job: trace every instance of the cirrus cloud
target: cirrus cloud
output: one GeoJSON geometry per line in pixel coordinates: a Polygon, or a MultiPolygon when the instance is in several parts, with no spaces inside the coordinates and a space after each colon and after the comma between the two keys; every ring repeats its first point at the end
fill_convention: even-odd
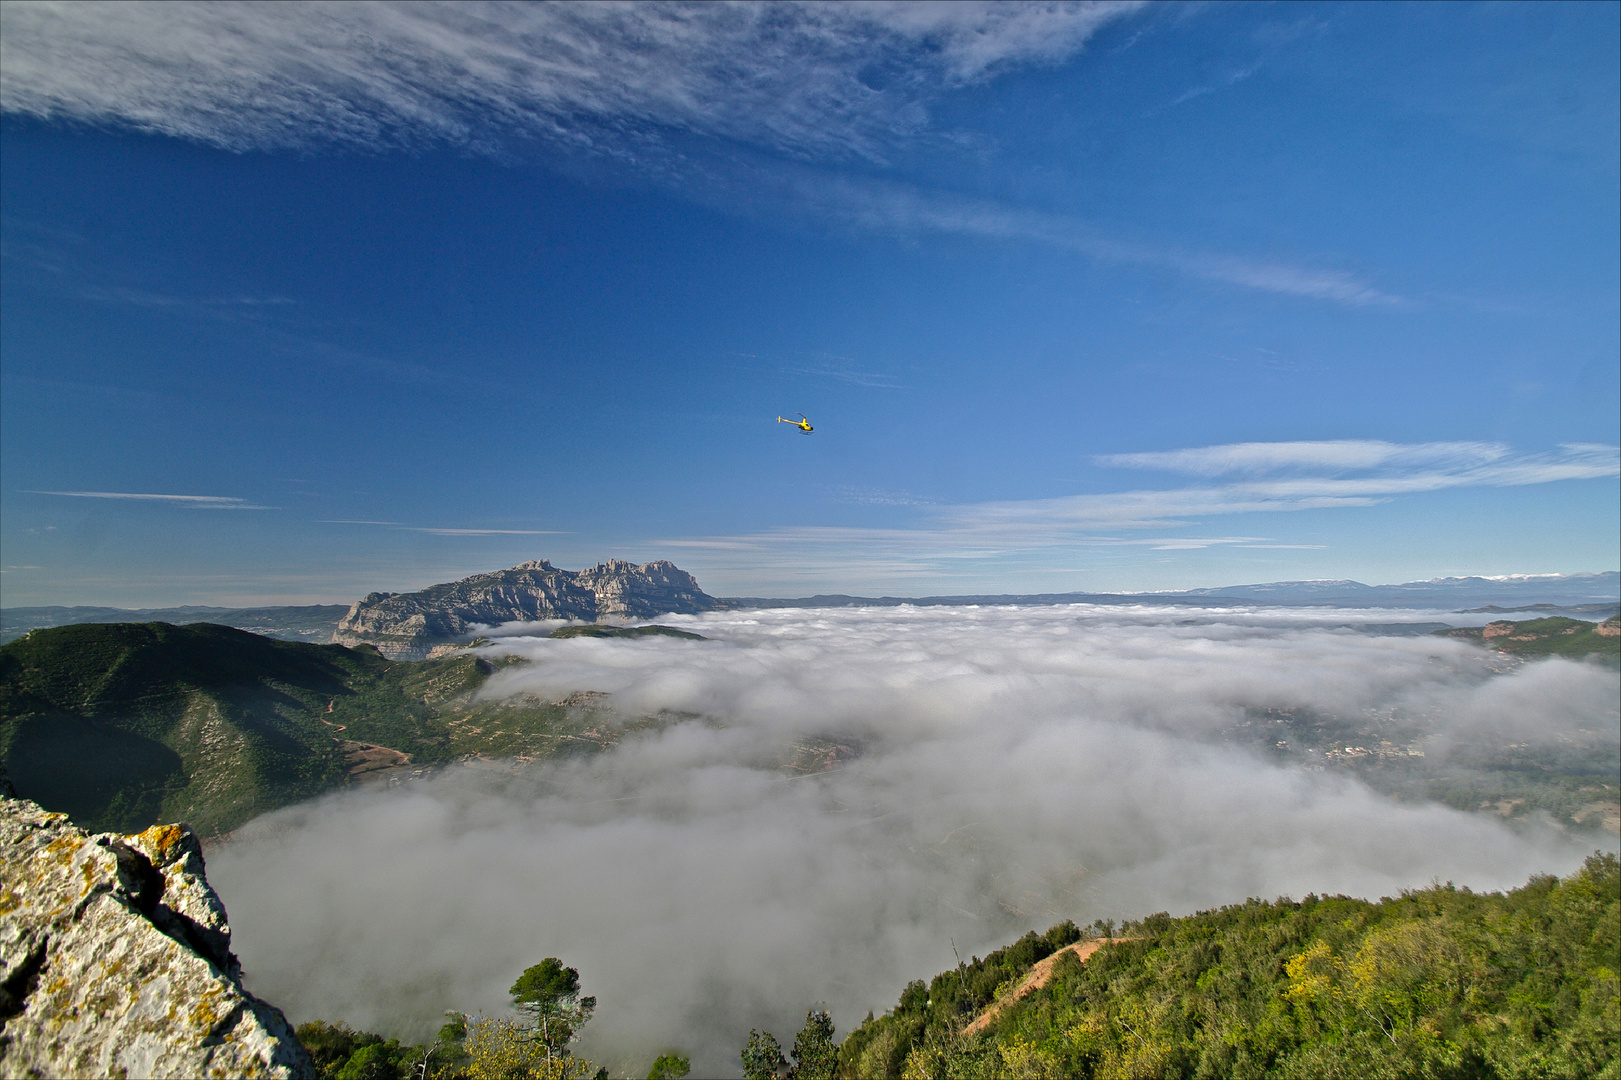
{"type": "Polygon", "coordinates": [[[328,141],[377,147],[436,140],[490,151],[511,137],[539,137],[626,154],[657,129],[697,132],[781,151],[881,157],[886,140],[923,123],[923,104],[936,92],[1014,64],[1058,61],[1081,47],[1099,27],[1142,6],[1131,2],[957,3],[667,3],[577,4],[384,2],[363,4],[7,3],[0,15],[0,100],[7,111],[95,123],[113,123],[242,150],[328,141]]]}
{"type": "Polygon", "coordinates": [[[36,490],[23,493],[80,498],[162,503],[195,509],[234,510],[268,510],[277,508],[253,503],[237,497],[101,491],[58,491],[36,490]]]}

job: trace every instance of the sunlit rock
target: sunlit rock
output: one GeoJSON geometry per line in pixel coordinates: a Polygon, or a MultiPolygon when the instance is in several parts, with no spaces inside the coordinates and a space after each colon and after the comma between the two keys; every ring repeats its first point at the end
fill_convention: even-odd
{"type": "Polygon", "coordinates": [[[315,1077],[314,1066],[281,1012],[243,989],[240,966],[230,949],[230,930],[222,904],[207,881],[199,842],[185,825],[156,826],[136,835],[90,834],[8,791],[0,796],[0,1074],[10,1077],[315,1077]]]}
{"type": "Polygon", "coordinates": [[[692,576],[666,560],[639,565],[612,559],[580,572],[558,569],[545,560],[536,560],[509,569],[474,576],[407,594],[372,593],[353,605],[338,626],[332,641],[348,646],[373,645],[391,659],[422,659],[443,650],[444,644],[468,637],[479,626],[561,619],[589,622],[619,618],[641,619],[669,613],[690,614],[714,609],[716,600],[704,593],[692,576]]]}

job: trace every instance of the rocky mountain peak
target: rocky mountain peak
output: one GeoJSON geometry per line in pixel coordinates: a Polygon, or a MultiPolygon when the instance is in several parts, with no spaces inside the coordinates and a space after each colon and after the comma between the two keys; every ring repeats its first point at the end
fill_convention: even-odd
{"type": "Polygon", "coordinates": [[[354,605],[338,626],[333,642],[348,645],[371,644],[393,659],[420,659],[437,647],[465,638],[481,626],[558,619],[593,622],[603,619],[642,619],[670,613],[687,614],[712,610],[716,605],[692,576],[664,559],[640,565],[613,558],[578,572],[558,568],[542,559],[405,594],[373,593],[354,605]]]}

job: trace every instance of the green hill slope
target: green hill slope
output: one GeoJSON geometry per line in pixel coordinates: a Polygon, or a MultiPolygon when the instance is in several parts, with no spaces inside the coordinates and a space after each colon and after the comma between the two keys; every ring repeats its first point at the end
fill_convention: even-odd
{"type": "Polygon", "coordinates": [[[282,641],[222,626],[149,623],[76,625],[37,630],[0,648],[0,754],[19,793],[94,830],[133,832],[158,821],[187,820],[204,836],[228,831],[249,817],[391,769],[438,764],[472,756],[533,758],[597,750],[613,744],[625,728],[605,723],[591,694],[556,703],[516,697],[485,704],[473,696],[495,668],[467,652],[420,662],[389,662],[374,649],[282,641]]]}
{"type": "Polygon", "coordinates": [[[1500,651],[1533,657],[1548,656],[1582,657],[1593,656],[1613,663],[1621,660],[1621,616],[1614,616],[1598,624],[1558,616],[1522,621],[1499,620],[1483,626],[1437,631],[1439,635],[1473,640],[1500,651]]]}
{"type": "Polygon", "coordinates": [[[1375,903],[1338,896],[1246,903],[1177,919],[1161,914],[1121,927],[1120,937],[1082,961],[1066,947],[1083,935],[1069,923],[907,988],[894,1010],[866,1021],[841,1044],[838,1071],[840,1077],[1458,1077],[1621,1077],[1621,866],[1614,855],[1595,855],[1571,878],[1540,877],[1504,896],[1439,885],[1375,903]],[[1020,978],[1057,952],[1043,985],[1017,996],[1020,978]],[[999,1001],[1001,1006],[976,1032],[972,1022],[999,1001]]]}

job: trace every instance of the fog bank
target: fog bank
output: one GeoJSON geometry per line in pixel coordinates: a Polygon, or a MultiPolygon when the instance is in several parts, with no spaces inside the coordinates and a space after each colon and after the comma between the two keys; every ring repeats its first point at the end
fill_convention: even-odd
{"type": "Polygon", "coordinates": [[[583,1050],[616,1067],[645,1070],[655,1052],[675,1046],[692,1054],[695,1075],[737,1074],[737,1052],[751,1025],[791,1038],[812,1002],[828,1004],[842,1036],[868,1012],[891,1007],[905,982],[952,967],[952,940],[966,959],[1058,921],[1188,912],[1253,897],[1338,892],[1374,897],[1442,879],[1481,889],[1518,886],[1533,872],[1569,872],[1593,846],[1534,821],[1516,826],[1430,804],[1399,804],[1340,774],[1280,764],[1217,736],[1255,709],[1406,710],[1432,726],[1435,750],[1494,731],[1551,741],[1573,731],[1621,732],[1621,676],[1595,665],[1552,660],[1493,675],[1502,659],[1456,640],[1357,633],[1333,625],[1399,621],[1392,611],[1074,607],[772,610],[665,619],[713,640],[538,639],[511,627],[489,649],[531,660],[491,679],[488,695],[606,691],[621,714],[689,713],[595,758],[514,769],[505,763],[464,766],[401,788],[351,791],[260,818],[210,857],[210,875],[227,903],[251,988],[300,1021],[316,1017],[420,1039],[447,1009],[500,1011],[518,971],[550,954],[564,958],[601,1003],[583,1050]],[[796,777],[780,765],[826,751],[829,770],[796,777]]]}

